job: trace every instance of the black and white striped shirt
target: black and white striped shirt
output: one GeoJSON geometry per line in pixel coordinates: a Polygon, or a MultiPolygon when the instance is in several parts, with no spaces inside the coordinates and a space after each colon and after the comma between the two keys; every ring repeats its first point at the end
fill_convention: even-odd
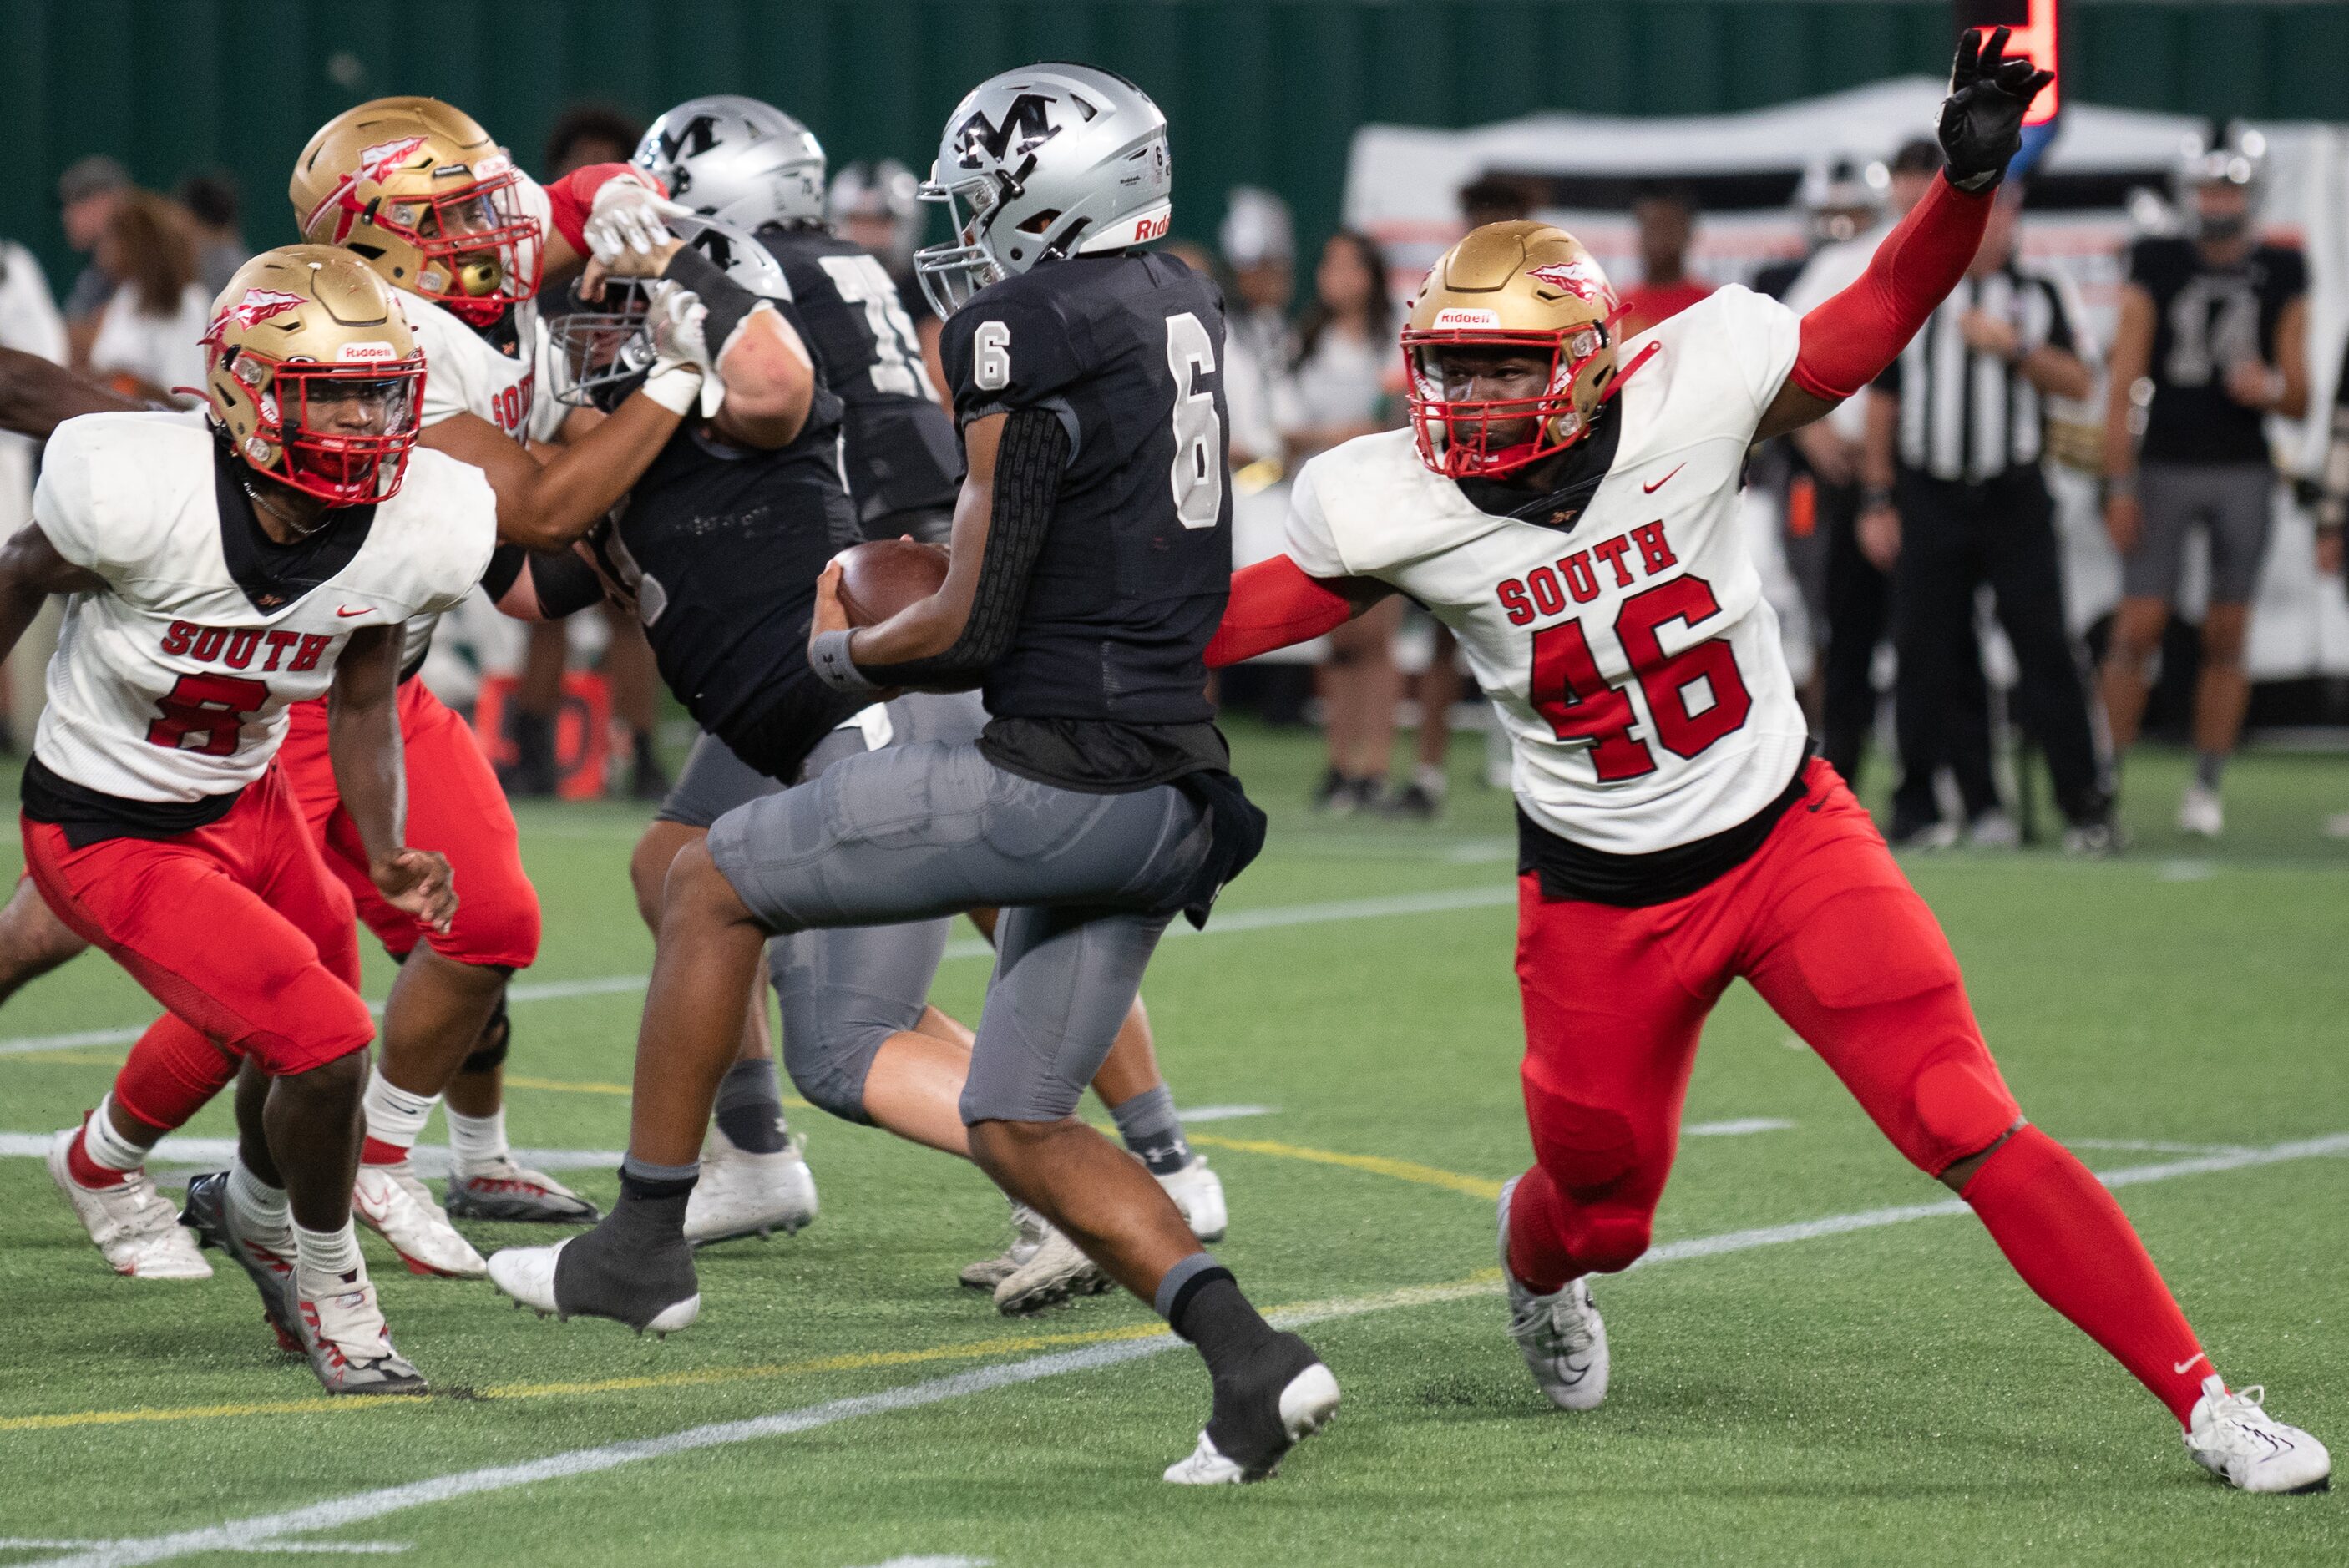
{"type": "Polygon", "coordinates": [[[2013,361],[1968,349],[1959,325],[1966,311],[1979,309],[2015,326],[2023,352],[2044,346],[2071,350],[2095,366],[2099,356],[2087,334],[2077,292],[2067,278],[2052,269],[2012,259],[2005,267],[1985,277],[1964,277],[1899,357],[1876,381],[1877,388],[1899,397],[1898,456],[1901,465],[1941,480],[1980,483],[2014,468],[2037,464],[2042,455],[2045,411],[2042,396],[2013,361]]]}

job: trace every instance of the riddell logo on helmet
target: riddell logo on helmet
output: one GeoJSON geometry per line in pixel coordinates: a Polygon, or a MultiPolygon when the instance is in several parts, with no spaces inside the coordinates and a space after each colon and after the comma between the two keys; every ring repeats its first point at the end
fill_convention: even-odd
{"type": "Polygon", "coordinates": [[[1496,327],[1501,325],[1497,312],[1485,308],[1459,307],[1445,307],[1438,312],[1433,326],[1438,329],[1455,328],[1496,327]]]}
{"type": "Polygon", "coordinates": [[[1572,262],[1548,264],[1528,270],[1528,275],[1563,292],[1570,294],[1588,304],[1597,304],[1603,301],[1609,291],[1603,275],[1593,263],[1582,259],[1572,262]]]}
{"type": "Polygon", "coordinates": [[[344,344],[338,348],[336,358],[338,363],[394,361],[399,357],[398,350],[390,344],[379,342],[354,342],[344,344]]]}
{"type": "Polygon", "coordinates": [[[207,332],[205,341],[217,342],[232,322],[241,327],[249,329],[306,303],[304,296],[275,290],[252,288],[214,319],[207,332]]]}
{"type": "Polygon", "coordinates": [[[1171,210],[1165,210],[1151,215],[1144,215],[1136,222],[1133,241],[1138,242],[1153,241],[1162,238],[1168,232],[1171,223],[1171,210]]]}

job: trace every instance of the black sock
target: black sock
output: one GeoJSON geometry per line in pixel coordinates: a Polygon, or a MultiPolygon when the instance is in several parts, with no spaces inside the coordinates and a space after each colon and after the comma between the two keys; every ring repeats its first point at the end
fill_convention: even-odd
{"type": "Polygon", "coordinates": [[[1279,1336],[1247,1298],[1229,1272],[1218,1266],[1197,1273],[1180,1288],[1168,1314],[1169,1327],[1196,1346],[1212,1371],[1250,1354],[1279,1336]]]}
{"type": "Polygon", "coordinates": [[[771,1058],[754,1058],[736,1062],[722,1079],[717,1099],[715,1121],[731,1143],[747,1153],[768,1154],[781,1152],[789,1145],[775,1062],[771,1058]]]}
{"type": "Polygon", "coordinates": [[[698,1289],[691,1251],[683,1235],[688,1202],[698,1179],[695,1175],[650,1177],[622,1166],[620,1195],[611,1212],[595,1227],[565,1245],[556,1265],[555,1297],[560,1311],[616,1318],[640,1327],[671,1305],[695,1295],[698,1289]]]}

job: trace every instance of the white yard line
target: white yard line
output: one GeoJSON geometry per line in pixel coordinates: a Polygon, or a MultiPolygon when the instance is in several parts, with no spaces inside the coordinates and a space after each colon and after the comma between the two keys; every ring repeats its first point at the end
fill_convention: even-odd
{"type": "Polygon", "coordinates": [[[1737,1136],[1793,1129],[1796,1124],[1789,1119],[1772,1118],[1747,1118],[1683,1125],[1681,1130],[1683,1136],[1737,1136]]]}
{"type": "MultiPolygon", "coordinates": [[[[792,1434],[1145,1357],[1174,1348],[1181,1342],[1163,1333],[1145,1339],[1108,1342],[740,1420],[703,1425],[660,1437],[571,1450],[524,1462],[464,1470],[162,1535],[104,1542],[31,1564],[26,1568],[129,1568],[211,1552],[248,1551],[294,1535],[345,1528],[406,1510],[701,1450],[792,1434]]],[[[1938,1202],[1889,1207],[1669,1243],[1651,1249],[1633,1267],[1650,1267],[1969,1212],[1963,1202],[1952,1198],[1938,1202]]],[[[2110,1188],[2309,1159],[2349,1155],[2349,1132],[2253,1149],[2127,1168],[2098,1175],[2110,1188]]],[[[1288,1329],[1390,1310],[1495,1295],[1498,1284],[1461,1283],[1301,1305],[1272,1315],[1272,1321],[1288,1329]]]]}
{"type": "MultiPolygon", "coordinates": [[[[216,1168],[225,1163],[235,1152],[235,1140],[223,1138],[199,1138],[172,1135],[162,1140],[150,1153],[150,1165],[159,1171],[166,1167],[216,1168]]],[[[519,1149],[512,1151],[518,1162],[544,1171],[616,1169],[625,1151],[609,1150],[519,1149]]],[[[16,1157],[46,1158],[52,1133],[0,1132],[0,1158],[16,1157]]],[[[443,1177],[449,1173],[449,1150],[433,1145],[419,1145],[412,1158],[422,1174],[443,1177]]]]}
{"type": "MultiPolygon", "coordinates": [[[[1227,911],[1217,915],[1203,934],[1182,921],[1168,928],[1167,938],[1215,936],[1373,918],[1443,913],[1515,904],[1517,891],[1510,884],[1325,903],[1227,911]]],[[[533,1003],[643,991],[648,976],[631,975],[563,981],[523,981],[508,987],[509,1003],[533,1003]]],[[[0,1056],[22,1055],[88,1047],[128,1044],[137,1039],[147,1025],[0,1039],[0,1056]]],[[[944,955],[950,960],[992,957],[992,950],[983,939],[970,938],[950,943],[944,955]]],[[[370,1001],[370,1010],[380,1016],[382,1003],[370,1001]]]]}

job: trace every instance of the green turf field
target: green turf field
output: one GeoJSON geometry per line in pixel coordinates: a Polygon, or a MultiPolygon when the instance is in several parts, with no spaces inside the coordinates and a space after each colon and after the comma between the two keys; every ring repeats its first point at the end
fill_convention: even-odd
{"type": "MultiPolygon", "coordinates": [[[[1463,743],[1453,812],[1433,829],[1315,820],[1301,806],[1317,758],[1310,738],[1239,731],[1240,769],[1276,817],[1268,855],[1228,895],[1209,934],[1168,942],[1145,985],[1167,1074],[1185,1105],[1265,1109],[1193,1128],[1227,1182],[1234,1229],[1219,1252],[1263,1305],[1319,1304],[1312,1337],[1345,1386],[1342,1417],[1265,1486],[1192,1492],[1156,1480],[1192,1443],[1206,1401],[1196,1357],[1157,1341],[1145,1306],[1107,1296],[1035,1320],[1002,1320],[953,1273],[1001,1241],[1002,1202],[969,1168],[804,1110],[823,1215],[799,1237],[705,1252],[701,1323],[667,1342],[512,1312],[490,1286],[410,1279],[367,1241],[398,1343],[435,1383],[431,1399],[326,1402],[303,1364],[280,1357],[233,1266],[203,1284],[142,1284],[109,1275],[34,1158],[0,1158],[0,1563],[250,1560],[250,1553],[405,1551],[404,1562],[492,1564],[1074,1563],[2305,1563],[2349,1561],[2344,1498],[2232,1495],[2188,1462],[2170,1420],[2138,1387],[2020,1286],[1970,1217],[1879,1213],[1949,1198],[1886,1147],[1824,1068],[1741,986],[1715,1016],[1687,1107],[1691,1124],[1769,1123],[1688,1139],[1659,1221],[1660,1262],[1599,1287],[1616,1357],[1610,1402],[1589,1416],[1552,1412],[1521,1370],[1494,1290],[1491,1192],[1528,1154],[1516,1094],[1507,802],[1468,783],[1476,747],[1463,743]],[[1795,1240],[1767,1228],[1857,1214],[1878,1222],[1795,1240]]],[[[2265,1381],[2280,1416],[2349,1445],[2349,1145],[2282,1147],[2349,1132],[2349,978],[2341,955],[2349,848],[2317,832],[2349,800],[2342,760],[2253,755],[2230,778],[2231,838],[2214,851],[2168,830],[2180,765],[2149,757],[2132,772],[2135,852],[2114,863],[1955,853],[1910,862],[1964,961],[1987,1031],[2025,1109],[2103,1171],[2138,1171],[2121,1196],[2231,1381],[2265,1381]]],[[[512,1123],[518,1144],[573,1150],[620,1148],[639,996],[626,987],[518,1005],[512,1123]]],[[[617,805],[525,810],[524,846],[548,912],[539,985],[639,976],[650,959],[623,873],[643,810],[617,805]]],[[[26,1038],[140,1024],[144,996],[95,956],[29,988],[0,1014],[0,1132],[46,1133],[101,1094],[120,1044],[25,1050],[26,1038]]],[[[985,965],[955,957],[936,999],[975,1017],[985,965]]],[[[474,1226],[481,1245],[547,1239],[525,1227],[474,1226]]],[[[576,1184],[608,1202],[616,1178],[593,1168],[576,1184]]],[[[190,1132],[225,1135],[224,1105],[190,1132]]]]}

